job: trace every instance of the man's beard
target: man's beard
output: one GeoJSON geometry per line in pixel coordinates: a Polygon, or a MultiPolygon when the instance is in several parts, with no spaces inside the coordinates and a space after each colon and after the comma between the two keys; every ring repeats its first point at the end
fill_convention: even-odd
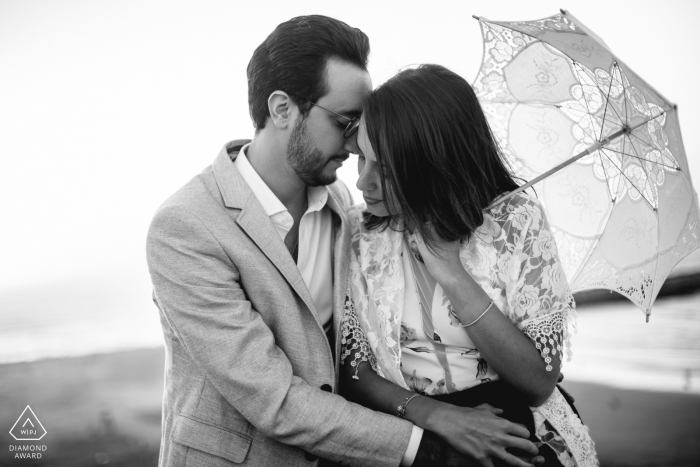
{"type": "Polygon", "coordinates": [[[301,118],[296,121],[289,139],[287,150],[287,161],[300,179],[308,186],[323,186],[328,185],[336,181],[337,175],[334,170],[329,174],[324,174],[328,159],[323,158],[323,153],[317,148],[313,147],[311,140],[307,132],[306,118],[301,118]]]}

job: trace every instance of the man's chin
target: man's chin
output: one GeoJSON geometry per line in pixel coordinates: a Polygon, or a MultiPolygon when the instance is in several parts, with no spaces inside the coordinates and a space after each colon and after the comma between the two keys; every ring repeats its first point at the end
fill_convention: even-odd
{"type": "Polygon", "coordinates": [[[315,174],[312,176],[300,176],[301,180],[308,186],[316,187],[321,186],[326,186],[331,184],[335,182],[338,178],[336,171],[333,170],[329,172],[322,172],[315,174]]]}

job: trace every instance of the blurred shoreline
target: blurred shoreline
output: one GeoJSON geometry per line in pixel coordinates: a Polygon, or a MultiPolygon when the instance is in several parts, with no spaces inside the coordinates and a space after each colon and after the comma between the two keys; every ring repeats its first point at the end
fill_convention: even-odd
{"type": "MultiPolygon", "coordinates": [[[[48,447],[41,461],[31,465],[51,467],[58,466],[84,467],[107,463],[113,466],[156,466],[160,436],[160,419],[163,379],[164,349],[159,348],[71,358],[48,359],[32,362],[0,365],[0,427],[8,427],[0,431],[0,466],[26,465],[23,460],[14,460],[6,446],[17,443],[6,433],[26,406],[30,405],[48,432],[40,443],[48,447]]],[[[622,389],[600,384],[574,382],[566,378],[563,384],[574,396],[584,422],[590,429],[603,467],[641,466],[697,466],[700,454],[700,395],[622,389]]]]}

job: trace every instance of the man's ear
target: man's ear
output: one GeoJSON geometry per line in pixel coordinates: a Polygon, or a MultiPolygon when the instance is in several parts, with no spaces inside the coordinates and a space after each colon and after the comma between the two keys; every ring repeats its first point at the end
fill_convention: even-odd
{"type": "Polygon", "coordinates": [[[295,104],[285,92],[281,91],[275,91],[268,97],[268,108],[270,119],[275,127],[279,129],[284,129],[288,128],[292,119],[292,108],[295,104]]]}

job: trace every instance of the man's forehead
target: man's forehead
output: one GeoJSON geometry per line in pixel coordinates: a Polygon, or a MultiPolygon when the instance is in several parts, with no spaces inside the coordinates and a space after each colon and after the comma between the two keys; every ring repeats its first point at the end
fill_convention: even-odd
{"type": "Polygon", "coordinates": [[[328,87],[328,93],[319,100],[320,105],[324,103],[334,108],[331,110],[349,115],[359,114],[363,101],[372,89],[371,79],[367,71],[351,63],[332,58],[328,60],[326,71],[326,76],[328,87]]]}

